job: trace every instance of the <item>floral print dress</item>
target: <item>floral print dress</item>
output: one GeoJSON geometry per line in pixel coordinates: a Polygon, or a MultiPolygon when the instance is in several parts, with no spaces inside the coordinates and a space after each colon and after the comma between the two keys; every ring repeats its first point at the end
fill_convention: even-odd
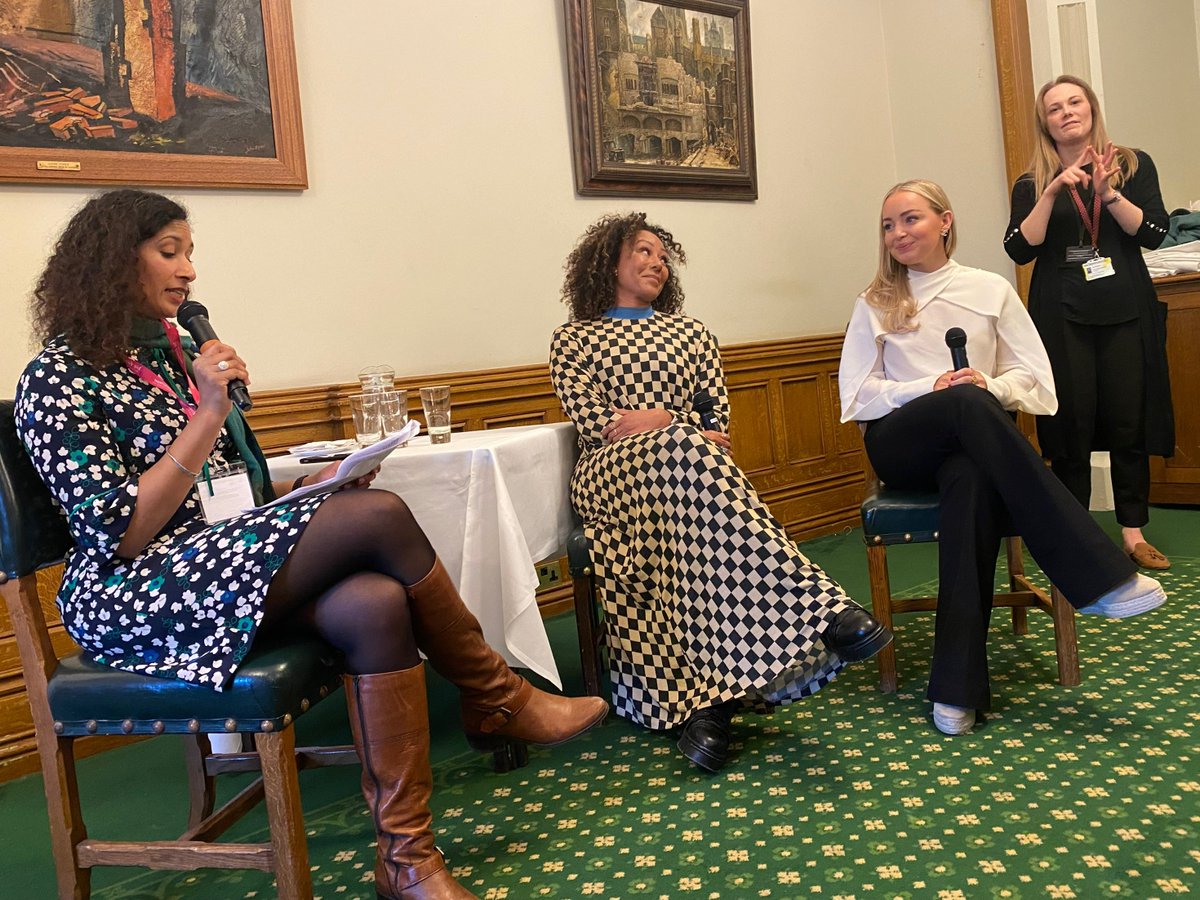
{"type": "MultiPolygon", "coordinates": [[[[162,456],[188,420],[175,396],[146,383],[120,365],[98,369],[76,356],[62,339],[54,339],[28,365],[18,383],[15,412],[18,432],[39,474],[64,510],[75,547],[68,558],[57,602],[67,631],[96,661],[126,671],[185,680],[222,690],[252,645],[269,585],[326,495],[237,516],[214,525],[207,525],[194,490],[138,557],[128,561],[115,555],[134,510],[140,476],[162,456]]],[[[241,461],[235,445],[224,428],[208,461],[211,467],[241,461]]],[[[149,349],[138,349],[133,356],[152,369],[164,365],[149,349]]]]}

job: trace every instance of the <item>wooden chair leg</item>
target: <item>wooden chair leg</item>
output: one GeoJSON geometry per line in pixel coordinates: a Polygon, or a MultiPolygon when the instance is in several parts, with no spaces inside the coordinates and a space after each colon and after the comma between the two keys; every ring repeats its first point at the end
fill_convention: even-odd
{"type": "Polygon", "coordinates": [[[1060,684],[1067,686],[1075,686],[1081,683],[1075,615],[1073,608],[1056,586],[1052,585],[1051,592],[1056,651],[1060,684]]]}
{"type": "Polygon", "coordinates": [[[188,830],[193,830],[214,811],[216,797],[216,778],[208,773],[205,761],[212,749],[207,734],[184,735],[184,754],[188,781],[189,803],[188,830]]]}
{"type": "MultiPolygon", "coordinates": [[[[890,631],[893,627],[890,584],[885,545],[867,545],[867,554],[873,612],[875,618],[890,631]]],[[[893,693],[897,690],[898,680],[894,640],[876,654],[877,664],[880,678],[879,687],[882,692],[893,693]]]]}
{"type": "Polygon", "coordinates": [[[591,574],[574,576],[573,583],[574,605],[580,654],[585,691],[587,696],[601,696],[600,677],[599,628],[595,602],[594,578],[591,574]]]}
{"type": "Polygon", "coordinates": [[[77,865],[75,847],[88,837],[80,807],[74,755],[73,738],[53,736],[53,730],[45,730],[35,725],[49,817],[49,825],[60,900],[87,900],[90,896],[91,885],[90,881],[91,869],[77,865]]]}
{"type": "MultiPolygon", "coordinates": [[[[1006,540],[1007,569],[1009,577],[1009,590],[1014,593],[1022,589],[1019,581],[1024,575],[1024,563],[1021,539],[1016,536],[1009,536],[1006,540]]],[[[1013,606],[1012,611],[1012,627],[1014,635],[1028,635],[1028,608],[1013,606]]]]}
{"type": "Polygon", "coordinates": [[[256,734],[256,746],[260,757],[269,827],[274,855],[274,870],[277,894],[281,900],[309,900],[313,897],[295,754],[295,732],[293,727],[287,727],[278,732],[256,734]]]}

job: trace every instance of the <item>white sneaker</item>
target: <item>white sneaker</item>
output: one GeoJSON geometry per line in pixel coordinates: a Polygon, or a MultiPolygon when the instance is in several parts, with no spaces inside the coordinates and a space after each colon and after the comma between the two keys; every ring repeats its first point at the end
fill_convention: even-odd
{"type": "Polygon", "coordinates": [[[933,707],[933,721],[938,730],[947,735],[960,735],[969,732],[975,724],[977,710],[934,702],[933,707]]]}
{"type": "Polygon", "coordinates": [[[1166,595],[1158,581],[1148,576],[1138,573],[1104,594],[1090,604],[1076,610],[1081,614],[1096,614],[1118,619],[1138,615],[1155,609],[1165,603],[1166,595]]]}

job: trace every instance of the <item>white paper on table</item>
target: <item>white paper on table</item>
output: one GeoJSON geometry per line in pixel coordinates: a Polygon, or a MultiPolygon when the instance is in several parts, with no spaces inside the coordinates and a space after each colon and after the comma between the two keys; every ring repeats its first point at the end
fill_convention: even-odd
{"type": "Polygon", "coordinates": [[[310,485],[302,486],[271,502],[254,508],[258,510],[328,492],[357,479],[373,471],[394,450],[414,437],[420,431],[420,423],[416,420],[409,420],[403,429],[373,444],[352,453],[341,462],[334,478],[310,485]]]}

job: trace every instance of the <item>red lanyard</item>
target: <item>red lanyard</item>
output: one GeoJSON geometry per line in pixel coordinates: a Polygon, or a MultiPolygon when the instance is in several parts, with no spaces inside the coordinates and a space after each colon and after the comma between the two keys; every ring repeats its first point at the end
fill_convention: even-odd
{"type": "Polygon", "coordinates": [[[1098,247],[1098,238],[1101,203],[1098,191],[1093,192],[1093,210],[1090,220],[1086,209],[1076,188],[1071,185],[1070,193],[1082,220],[1084,226],[1090,236],[1093,248],[1098,247]]]}
{"type": "Polygon", "coordinates": [[[130,371],[144,382],[163,390],[176,397],[188,419],[193,418],[199,403],[198,390],[187,373],[187,368],[178,331],[176,327],[164,319],[162,323],[171,348],[178,360],[189,390],[192,402],[190,403],[159,375],[139,361],[127,356],[124,364],[130,371]]]}

